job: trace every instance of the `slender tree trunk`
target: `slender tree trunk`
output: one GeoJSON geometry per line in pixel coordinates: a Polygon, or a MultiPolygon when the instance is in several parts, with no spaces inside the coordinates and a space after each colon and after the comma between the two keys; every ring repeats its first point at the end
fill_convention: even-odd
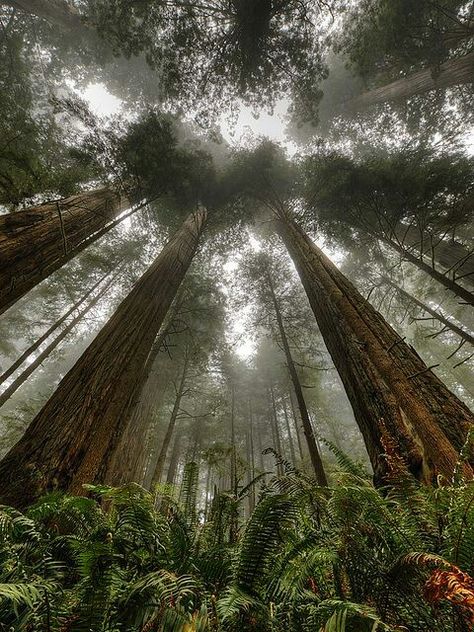
{"type": "Polygon", "coordinates": [[[231,487],[232,493],[237,497],[238,490],[237,467],[236,437],[235,430],[235,390],[234,385],[231,378],[231,412],[230,416],[231,436],[231,487]]]}
{"type": "Polygon", "coordinates": [[[474,51],[460,57],[451,59],[441,64],[436,76],[431,68],[424,69],[380,87],[367,91],[348,101],[343,106],[344,110],[350,112],[362,110],[377,104],[392,101],[399,101],[435,90],[445,89],[474,82],[474,51]]]}
{"type": "MultiPolygon", "coordinates": [[[[285,455],[282,448],[278,419],[278,415],[273,385],[271,385],[269,391],[270,391],[271,411],[270,417],[274,440],[274,447],[279,457],[284,459],[285,455]]],[[[280,462],[277,465],[277,475],[282,476],[284,472],[283,466],[280,462]]]]}
{"type": "Polygon", "coordinates": [[[294,363],[284,325],[279,303],[274,290],[273,280],[268,269],[266,272],[273,305],[277,321],[279,333],[285,355],[287,366],[293,386],[298,405],[308,449],[313,467],[318,483],[323,486],[328,486],[328,481],[312,428],[298,373],[294,363]]]}
{"type": "Polygon", "coordinates": [[[73,258],[94,240],[101,236],[103,228],[111,229],[114,224],[110,222],[131,205],[125,196],[106,188],[102,188],[20,211],[0,216],[0,313],[2,313],[36,285],[73,258]]]}
{"type": "Polygon", "coordinates": [[[286,403],[284,396],[282,399],[282,403],[285,421],[289,444],[291,460],[294,467],[296,467],[297,462],[296,459],[296,455],[294,445],[289,419],[288,411],[286,403]]]}
{"type": "Polygon", "coordinates": [[[458,283],[449,278],[446,274],[437,270],[431,265],[427,263],[424,259],[416,256],[415,254],[395,240],[387,237],[382,237],[382,241],[386,243],[397,252],[402,255],[405,260],[411,263],[430,276],[446,288],[451,291],[457,296],[470,305],[474,305],[474,294],[458,283]]]}
{"type": "Polygon", "coordinates": [[[303,446],[301,438],[300,429],[297,415],[293,399],[293,392],[290,386],[289,393],[289,397],[292,416],[297,438],[299,454],[300,454],[301,464],[304,460],[304,455],[303,446]]]}
{"type": "Polygon", "coordinates": [[[397,241],[406,248],[411,250],[416,248],[420,254],[420,258],[423,257],[431,262],[432,269],[437,263],[445,272],[448,271],[453,277],[453,281],[462,280],[462,285],[465,285],[469,290],[474,290],[474,249],[469,250],[465,245],[453,239],[449,240],[445,238],[441,239],[426,230],[422,231],[415,226],[407,226],[399,223],[393,231],[397,241]]]}
{"type": "Polygon", "coordinates": [[[92,343],[62,381],[54,394],[35,418],[24,436],[0,462],[0,497],[4,503],[23,507],[46,491],[57,488],[76,494],[83,493],[83,483],[102,482],[103,471],[107,471],[108,461],[124,429],[123,422],[129,404],[141,379],[151,347],[195,253],[207,217],[204,209],[190,215],[120,306],[92,343]]]}
{"type": "Polygon", "coordinates": [[[33,343],[19,356],[17,360],[0,375],[0,385],[4,383],[41,345],[44,342],[73,314],[75,310],[79,308],[94,292],[105,279],[112,273],[109,272],[104,275],[76,302],[57,320],[33,343]]]}
{"type": "Polygon", "coordinates": [[[1,0],[0,5],[10,6],[20,11],[31,14],[46,20],[52,24],[68,30],[75,30],[85,27],[80,15],[74,7],[65,0],[1,0]]]}
{"type": "Polygon", "coordinates": [[[280,233],[298,270],[326,345],[343,382],[360,428],[373,466],[376,482],[382,482],[387,471],[387,463],[383,455],[388,440],[399,447],[400,454],[411,472],[422,481],[431,482],[439,472],[450,480],[457,461],[459,451],[474,420],[474,416],[425,365],[413,349],[406,344],[386,322],[284,211],[280,210],[280,233]]]}
{"type": "Polygon", "coordinates": [[[125,430],[109,462],[109,467],[104,476],[105,483],[116,486],[134,481],[143,482],[147,443],[146,439],[152,422],[151,405],[152,397],[155,393],[150,393],[148,386],[154,387],[155,380],[151,380],[151,375],[155,368],[158,355],[169,333],[175,317],[182,302],[182,296],[181,287],[167,314],[166,318],[150,351],[140,383],[137,387],[134,401],[130,402],[127,412],[128,419],[124,420],[125,430]],[[148,385],[149,380],[153,383],[148,385]]]}
{"type": "Polygon", "coordinates": [[[473,336],[447,318],[441,313],[432,308],[415,297],[386,277],[382,277],[382,282],[395,289],[398,294],[417,306],[423,311],[431,316],[436,320],[442,324],[445,329],[448,329],[460,337],[464,341],[474,346],[474,336],[473,336]]]}
{"type": "Polygon", "coordinates": [[[0,406],[1,408],[26,381],[33,373],[50,355],[68,335],[82,320],[107,292],[115,280],[117,275],[115,275],[102,289],[71,321],[45,348],[18,376],[0,395],[0,406]]]}
{"type": "Polygon", "coordinates": [[[180,380],[176,394],[175,400],[167,429],[155,467],[151,482],[152,487],[161,482],[161,480],[170,443],[172,438],[179,412],[182,399],[184,394],[190,358],[188,351],[186,351],[180,380]]]}
{"type": "MultiPolygon", "coordinates": [[[[253,430],[253,413],[251,404],[250,399],[248,403],[249,417],[249,421],[248,436],[250,457],[249,462],[249,484],[254,480],[256,475],[255,460],[255,452],[253,430]]],[[[249,513],[251,514],[255,507],[256,502],[256,498],[255,485],[253,484],[249,493],[249,513]]]]}
{"type": "Polygon", "coordinates": [[[179,437],[175,437],[169,465],[167,473],[166,482],[168,484],[175,484],[180,454],[180,450],[181,446],[179,437]]]}

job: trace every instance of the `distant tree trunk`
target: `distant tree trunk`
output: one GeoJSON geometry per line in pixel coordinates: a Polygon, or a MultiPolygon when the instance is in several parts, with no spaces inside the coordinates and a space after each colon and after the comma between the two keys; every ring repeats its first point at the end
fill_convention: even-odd
{"type": "Polygon", "coordinates": [[[124,196],[107,188],[102,188],[38,206],[8,214],[0,215],[0,313],[2,313],[36,285],[73,258],[94,240],[103,234],[103,228],[109,229],[114,225],[111,221],[130,206],[128,199],[124,196]]]}
{"type": "Polygon", "coordinates": [[[297,268],[324,340],[344,385],[366,444],[377,482],[383,482],[388,464],[383,456],[387,439],[399,446],[400,454],[410,470],[418,479],[431,483],[439,472],[450,480],[457,461],[459,452],[474,421],[474,416],[425,365],[413,349],[403,342],[400,337],[296,224],[288,214],[281,209],[279,227],[280,233],[297,268]]]}
{"type": "Polygon", "coordinates": [[[238,490],[237,467],[236,437],[235,430],[235,390],[233,382],[231,378],[231,409],[230,422],[231,436],[231,487],[232,493],[237,497],[238,490]]]}
{"type": "Polygon", "coordinates": [[[408,98],[435,90],[445,89],[474,82],[474,51],[466,55],[448,60],[440,65],[439,70],[435,75],[431,68],[426,68],[385,85],[365,92],[349,100],[343,104],[343,109],[348,112],[362,110],[380,103],[403,100],[408,98]]]}
{"type": "Polygon", "coordinates": [[[172,411],[166,432],[155,467],[151,482],[151,486],[155,485],[161,482],[163,472],[168,450],[174,431],[180,408],[181,402],[185,392],[186,380],[189,367],[189,353],[186,351],[181,375],[172,411]]]}
{"type": "Polygon", "coordinates": [[[474,345],[474,337],[466,331],[447,318],[440,312],[427,305],[386,277],[382,277],[382,282],[395,289],[398,294],[417,306],[423,311],[431,316],[440,323],[442,324],[445,329],[448,329],[460,337],[465,342],[474,345]]]}
{"type": "Polygon", "coordinates": [[[68,30],[74,30],[85,27],[81,17],[75,8],[65,0],[1,0],[0,5],[10,6],[20,11],[32,14],[46,20],[50,23],[68,30]]]}
{"type": "Polygon", "coordinates": [[[304,458],[304,454],[299,425],[298,418],[295,407],[293,399],[293,392],[290,386],[289,392],[290,408],[291,408],[292,416],[297,438],[298,446],[301,462],[303,465],[304,458]]]}
{"type": "Polygon", "coordinates": [[[13,447],[0,463],[0,497],[2,502],[22,508],[46,491],[57,488],[76,494],[83,493],[83,483],[103,482],[103,474],[124,429],[123,420],[141,379],[151,347],[196,251],[206,218],[206,210],[200,210],[190,215],[135,286],[75,365],[62,380],[57,390],[35,418],[22,439],[13,447]]]}
{"type": "Polygon", "coordinates": [[[291,460],[294,467],[296,467],[296,455],[294,445],[289,419],[288,411],[286,403],[284,396],[282,399],[282,403],[285,421],[289,444],[291,460]]]}
{"type": "Polygon", "coordinates": [[[82,320],[107,292],[117,276],[114,276],[102,289],[71,321],[45,348],[18,376],[0,395],[0,406],[1,408],[26,381],[33,373],[50,355],[60,344],[67,336],[82,320]]]}
{"type": "Polygon", "coordinates": [[[396,240],[386,237],[382,237],[382,241],[386,243],[397,252],[402,255],[405,260],[414,265],[434,279],[457,296],[463,299],[468,305],[474,305],[474,294],[458,283],[449,278],[446,274],[436,269],[422,258],[415,255],[409,248],[405,247],[396,240]]]}
{"type": "Polygon", "coordinates": [[[179,437],[175,437],[171,454],[170,461],[167,472],[166,481],[167,484],[174,485],[176,481],[177,472],[179,461],[180,454],[181,442],[179,437]]]}
{"type": "Polygon", "coordinates": [[[44,342],[73,314],[75,310],[79,308],[94,292],[105,279],[110,276],[111,272],[107,272],[77,301],[59,318],[34,342],[0,375],[0,384],[3,384],[41,345],[44,342]]]}
{"type": "Polygon", "coordinates": [[[298,373],[295,366],[284,325],[280,307],[274,288],[273,279],[268,269],[266,272],[267,280],[277,321],[279,333],[283,348],[288,369],[297,401],[308,449],[313,467],[318,483],[323,486],[328,486],[328,481],[312,428],[298,373]]]}
{"type": "MultiPolygon", "coordinates": [[[[248,405],[249,416],[248,433],[248,450],[249,456],[248,460],[249,468],[249,485],[254,480],[256,475],[255,464],[255,454],[253,430],[253,414],[250,399],[248,405]]],[[[253,483],[249,493],[249,514],[251,514],[255,507],[256,499],[255,486],[253,483]]]]}
{"type": "MultiPolygon", "coordinates": [[[[275,397],[273,386],[272,384],[269,389],[270,393],[271,411],[270,416],[272,432],[273,438],[274,448],[277,453],[279,458],[285,458],[282,448],[278,420],[278,416],[275,397]]],[[[277,467],[277,475],[282,476],[284,472],[282,464],[278,462],[277,467]]]]}
{"type": "Polygon", "coordinates": [[[103,478],[107,484],[116,486],[132,482],[143,482],[145,459],[146,461],[147,436],[152,420],[150,406],[144,406],[144,399],[148,399],[153,394],[148,392],[147,387],[159,353],[168,335],[182,301],[181,287],[167,314],[166,318],[150,351],[141,380],[137,387],[134,401],[130,402],[127,412],[127,418],[124,422],[125,430],[109,462],[109,467],[103,478]]]}
{"type": "Polygon", "coordinates": [[[399,223],[394,230],[394,234],[398,242],[402,245],[411,250],[416,248],[420,254],[420,258],[424,257],[431,262],[431,267],[434,268],[436,264],[440,265],[445,273],[448,271],[454,276],[453,281],[462,280],[462,284],[468,286],[469,289],[474,290],[474,249],[469,250],[464,244],[457,241],[439,238],[426,231],[421,231],[414,226],[407,226],[399,223]]]}

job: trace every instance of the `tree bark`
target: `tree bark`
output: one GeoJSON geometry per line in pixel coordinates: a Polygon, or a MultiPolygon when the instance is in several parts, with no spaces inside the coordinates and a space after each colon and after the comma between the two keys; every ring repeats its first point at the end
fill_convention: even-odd
{"type": "Polygon", "coordinates": [[[68,30],[73,30],[83,28],[84,24],[80,15],[74,7],[64,0],[2,0],[0,4],[11,7],[20,11],[31,14],[46,20],[52,24],[68,30]]]}
{"type": "MultiPolygon", "coordinates": [[[[270,420],[272,431],[273,438],[274,448],[279,458],[285,458],[282,448],[278,420],[278,416],[273,386],[270,386],[270,399],[271,405],[270,420]]],[[[282,476],[284,473],[283,465],[281,463],[277,463],[277,472],[278,476],[282,476]]]]}
{"type": "Polygon", "coordinates": [[[102,482],[110,458],[124,430],[123,422],[129,404],[140,382],[151,347],[196,251],[206,218],[206,211],[202,209],[190,215],[135,286],[75,365],[64,378],[54,394],[35,418],[24,436],[10,451],[0,463],[0,497],[2,502],[22,508],[45,492],[57,488],[75,494],[83,493],[83,483],[102,482]]]}
{"type": "Polygon", "coordinates": [[[18,376],[0,395],[0,406],[1,408],[26,381],[33,373],[50,355],[76,326],[99,301],[107,292],[115,280],[117,275],[115,275],[90,302],[86,307],[79,312],[71,321],[45,348],[18,376]]]}
{"type": "Polygon", "coordinates": [[[109,271],[99,279],[92,287],[57,320],[33,343],[19,356],[17,360],[10,365],[0,376],[0,385],[4,383],[10,376],[14,374],[19,367],[40,347],[42,343],[46,341],[74,312],[77,309],[90,297],[99,286],[111,273],[109,271]]]}
{"type": "Polygon", "coordinates": [[[430,67],[424,69],[380,87],[365,92],[343,103],[343,110],[349,112],[359,111],[378,104],[393,101],[399,101],[435,90],[445,89],[474,82],[474,51],[466,55],[448,60],[440,65],[439,70],[435,75],[430,67]]]}
{"type": "MultiPolygon", "coordinates": [[[[474,416],[425,365],[413,349],[409,347],[306,235],[286,212],[280,210],[279,232],[296,266],[327,347],[343,382],[367,448],[377,483],[383,482],[389,465],[384,457],[385,447],[388,440],[399,447],[399,452],[411,473],[424,482],[433,482],[438,473],[451,478],[458,459],[458,454],[474,421],[474,416]]],[[[470,475],[473,471],[466,465],[466,470],[470,475]]]]}
{"type": "Polygon", "coordinates": [[[327,486],[328,482],[323,463],[318,448],[312,428],[307,408],[297,370],[294,363],[284,325],[279,303],[275,293],[272,276],[267,268],[266,276],[277,321],[278,329],[284,352],[287,366],[293,386],[303,426],[303,429],[307,444],[313,468],[319,485],[327,486]]]}
{"type": "Polygon", "coordinates": [[[297,463],[296,459],[296,455],[294,445],[289,419],[288,411],[286,403],[284,396],[282,399],[282,403],[285,421],[285,424],[288,436],[289,445],[292,464],[295,468],[297,463]]]}
{"type": "Polygon", "coordinates": [[[102,188],[20,211],[0,216],[0,315],[37,284],[74,257],[91,243],[91,236],[98,238],[105,227],[112,228],[111,220],[130,207],[130,203],[126,197],[107,188],[102,188]]]}
{"type": "Polygon", "coordinates": [[[149,393],[147,388],[152,372],[155,368],[158,355],[170,331],[174,319],[181,304],[181,287],[168,312],[164,323],[160,330],[147,359],[145,369],[136,390],[136,395],[134,399],[129,405],[127,411],[127,418],[124,422],[125,430],[110,460],[108,469],[103,476],[106,483],[115,486],[121,485],[131,482],[137,482],[142,483],[145,471],[146,451],[147,444],[146,440],[152,419],[150,405],[145,405],[145,401],[154,393],[149,393]]]}
{"type": "Polygon", "coordinates": [[[168,450],[173,434],[180,408],[182,398],[184,393],[189,363],[189,354],[186,350],[182,372],[174,404],[166,432],[157,461],[155,467],[151,482],[152,487],[161,482],[163,472],[168,450]]]}
{"type": "Polygon", "coordinates": [[[290,405],[292,416],[297,438],[298,446],[301,461],[302,465],[304,461],[304,453],[303,448],[300,431],[300,428],[296,411],[293,399],[293,392],[290,386],[289,393],[289,397],[290,405]]]}

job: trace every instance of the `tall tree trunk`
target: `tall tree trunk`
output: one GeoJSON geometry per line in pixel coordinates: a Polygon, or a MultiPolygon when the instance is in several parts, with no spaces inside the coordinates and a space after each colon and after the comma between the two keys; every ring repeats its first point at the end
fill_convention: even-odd
{"type": "Polygon", "coordinates": [[[115,280],[117,276],[116,274],[102,289],[71,321],[19,375],[0,395],[0,406],[1,408],[26,381],[33,373],[49,356],[60,344],[67,336],[82,320],[107,292],[115,280]]]}
{"type": "Polygon", "coordinates": [[[425,365],[413,349],[404,343],[402,339],[314,244],[285,211],[280,210],[280,233],[297,268],[324,340],[345,387],[367,447],[377,482],[383,482],[388,464],[383,456],[387,439],[399,446],[400,454],[411,472],[422,481],[431,482],[439,472],[450,479],[456,465],[459,452],[474,421],[474,416],[425,365]]]}
{"type": "Polygon", "coordinates": [[[381,237],[382,241],[384,242],[397,252],[402,255],[405,260],[414,265],[427,274],[464,301],[470,305],[474,305],[474,294],[442,272],[436,269],[422,258],[415,255],[409,248],[405,247],[396,240],[388,237],[381,237]]]}
{"type": "Polygon", "coordinates": [[[125,196],[106,188],[102,188],[20,211],[0,216],[0,313],[2,313],[36,285],[73,258],[93,241],[103,234],[103,230],[112,228],[115,224],[110,222],[131,205],[125,196]]]}
{"type": "Polygon", "coordinates": [[[146,444],[147,435],[152,421],[151,409],[151,396],[155,393],[150,393],[147,387],[159,353],[169,333],[175,317],[182,302],[182,285],[167,314],[166,318],[150,351],[140,382],[137,386],[135,399],[130,402],[127,411],[127,418],[124,422],[125,430],[109,461],[109,466],[103,477],[106,483],[115,486],[133,482],[143,482],[146,444]]]}
{"type": "Polygon", "coordinates": [[[312,464],[318,483],[323,486],[328,486],[327,478],[312,428],[307,408],[297,370],[294,363],[284,325],[279,303],[275,293],[272,276],[267,268],[266,274],[278,326],[279,333],[285,356],[287,366],[293,386],[300,414],[302,420],[303,428],[312,464]]]}
{"type": "Polygon", "coordinates": [[[467,286],[469,290],[474,290],[474,249],[470,250],[463,244],[453,239],[449,240],[445,238],[438,237],[425,230],[421,230],[414,226],[409,226],[399,223],[393,231],[397,241],[406,248],[411,250],[416,248],[420,254],[420,258],[423,257],[429,260],[433,269],[437,263],[444,271],[448,271],[454,276],[453,281],[462,280],[462,285],[467,286]]]}
{"type": "Polygon", "coordinates": [[[108,462],[124,429],[123,422],[129,404],[141,379],[151,347],[195,253],[206,218],[206,211],[202,209],[190,215],[135,286],[75,365],[62,380],[57,390],[35,418],[22,439],[13,447],[0,463],[0,497],[4,503],[23,507],[46,491],[57,488],[76,494],[83,492],[83,483],[102,482],[103,472],[107,470],[108,462]]]}
{"type": "Polygon", "coordinates": [[[94,292],[99,286],[111,273],[109,272],[104,275],[77,301],[57,320],[33,343],[0,375],[0,385],[4,383],[41,345],[44,342],[73,314],[75,310],[79,308],[94,292]]]}
{"type": "Polygon", "coordinates": [[[31,14],[46,20],[50,23],[68,30],[76,30],[84,27],[81,17],[75,8],[65,0],[1,0],[0,5],[10,6],[20,11],[31,14]]]}
{"type": "Polygon", "coordinates": [[[172,411],[166,432],[155,467],[151,482],[152,486],[160,483],[162,476],[169,446],[172,438],[180,408],[181,403],[185,390],[186,381],[190,360],[188,351],[186,351],[180,381],[176,392],[176,396],[172,411]]]}
{"type": "MultiPolygon", "coordinates": [[[[250,399],[248,403],[249,419],[248,431],[249,469],[249,484],[254,480],[256,475],[255,464],[255,454],[253,430],[253,414],[250,399]]],[[[249,514],[253,514],[252,513],[255,507],[256,501],[256,497],[255,486],[253,483],[249,493],[249,514]]]]}
{"type": "Polygon", "coordinates": [[[365,92],[347,101],[343,106],[344,110],[350,112],[362,110],[377,104],[393,101],[399,101],[435,90],[444,89],[474,82],[474,51],[466,55],[448,60],[440,65],[439,70],[435,75],[430,67],[413,73],[403,78],[382,86],[365,92]]]}
{"type": "Polygon", "coordinates": [[[440,312],[427,305],[386,277],[382,277],[382,282],[387,285],[395,289],[398,294],[417,306],[423,311],[431,316],[443,325],[444,329],[448,329],[460,337],[465,342],[474,345],[474,337],[466,331],[447,318],[440,312]]]}
{"type": "Polygon", "coordinates": [[[166,478],[166,483],[171,485],[175,484],[181,449],[181,443],[179,437],[175,437],[173,444],[173,446],[166,478]]]}

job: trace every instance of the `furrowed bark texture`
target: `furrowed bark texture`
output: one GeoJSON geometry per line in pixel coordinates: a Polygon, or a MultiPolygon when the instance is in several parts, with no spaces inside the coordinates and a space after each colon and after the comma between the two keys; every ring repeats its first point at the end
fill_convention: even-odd
{"type": "Polygon", "coordinates": [[[124,420],[125,430],[109,462],[109,466],[104,475],[104,481],[108,484],[116,486],[132,482],[143,483],[145,471],[147,440],[153,417],[152,411],[157,402],[156,388],[159,376],[159,367],[158,356],[169,333],[175,317],[181,304],[181,287],[170,308],[163,324],[147,358],[145,369],[137,386],[135,396],[128,406],[127,413],[127,420],[124,420]]]}
{"type": "Polygon", "coordinates": [[[102,482],[110,458],[124,430],[123,424],[128,406],[141,379],[151,347],[196,251],[206,217],[206,210],[200,210],[190,215],[135,286],[75,365],[62,380],[57,390],[36,417],[22,439],[15,445],[0,463],[0,502],[23,507],[47,491],[56,488],[75,494],[83,493],[83,483],[102,482]]]}
{"type": "Polygon", "coordinates": [[[2,0],[1,4],[11,7],[23,12],[31,14],[46,20],[52,24],[59,26],[68,30],[81,29],[84,25],[79,14],[76,9],[64,0],[2,0]]]}
{"type": "Polygon", "coordinates": [[[280,307],[274,288],[273,280],[269,271],[267,269],[267,279],[274,309],[277,321],[278,329],[284,352],[287,366],[293,386],[303,426],[303,429],[307,444],[313,468],[315,472],[318,483],[323,486],[327,486],[328,482],[319,450],[315,439],[298,373],[295,366],[284,325],[280,307]]]}
{"type": "Polygon", "coordinates": [[[399,447],[400,453],[413,475],[425,482],[431,482],[438,473],[450,478],[457,462],[459,452],[474,421],[474,416],[445,386],[428,368],[412,348],[403,342],[401,338],[286,213],[280,212],[280,233],[297,268],[326,345],[343,382],[365,442],[373,466],[376,482],[383,482],[387,465],[384,458],[384,437],[391,437],[399,447]]]}
{"type": "Polygon", "coordinates": [[[121,213],[129,207],[130,203],[126,197],[107,188],[102,188],[20,211],[0,216],[0,313],[3,312],[36,285],[71,259],[90,243],[90,237],[99,232],[121,213]]]}
{"type": "Polygon", "coordinates": [[[371,106],[389,101],[397,101],[405,99],[434,90],[443,89],[474,82],[474,51],[461,57],[451,59],[440,65],[439,71],[435,76],[430,68],[423,69],[405,77],[380,87],[367,91],[345,103],[343,109],[350,112],[362,110],[371,106]]]}

